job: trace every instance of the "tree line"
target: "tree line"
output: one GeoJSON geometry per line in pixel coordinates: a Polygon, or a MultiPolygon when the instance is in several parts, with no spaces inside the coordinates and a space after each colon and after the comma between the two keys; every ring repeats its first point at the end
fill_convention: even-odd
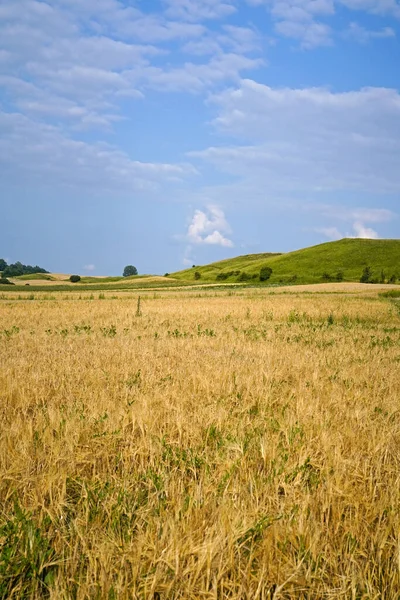
{"type": "Polygon", "coordinates": [[[16,263],[8,264],[4,259],[0,259],[0,269],[2,278],[13,277],[29,274],[42,273],[48,273],[48,271],[41,267],[29,265],[25,265],[18,261],[16,263]]]}

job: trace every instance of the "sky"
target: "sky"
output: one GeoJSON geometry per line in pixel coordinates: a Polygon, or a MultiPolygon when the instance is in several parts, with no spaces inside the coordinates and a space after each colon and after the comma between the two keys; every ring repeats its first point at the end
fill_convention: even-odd
{"type": "Polygon", "coordinates": [[[400,0],[0,0],[0,256],[11,262],[37,264],[53,272],[105,275],[121,275],[125,265],[134,264],[140,273],[164,273],[243,254],[289,251],[345,237],[400,238],[400,0]]]}

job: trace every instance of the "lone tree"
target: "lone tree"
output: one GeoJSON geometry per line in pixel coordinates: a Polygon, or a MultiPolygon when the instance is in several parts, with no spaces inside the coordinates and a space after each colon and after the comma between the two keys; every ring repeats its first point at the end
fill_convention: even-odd
{"type": "Polygon", "coordinates": [[[78,275],[71,275],[69,279],[71,281],[69,282],[75,283],[79,282],[81,279],[82,278],[78,275]]]}
{"type": "Polygon", "coordinates": [[[131,265],[127,265],[124,269],[123,273],[123,277],[126,277],[139,274],[138,273],[137,269],[135,266],[131,265]]]}

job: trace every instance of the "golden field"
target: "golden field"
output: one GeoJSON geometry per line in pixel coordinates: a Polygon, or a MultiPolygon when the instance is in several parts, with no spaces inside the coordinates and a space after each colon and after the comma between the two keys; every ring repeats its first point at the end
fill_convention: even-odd
{"type": "Polygon", "coordinates": [[[291,287],[291,293],[276,290],[154,292],[143,295],[139,309],[134,293],[30,295],[3,294],[0,303],[0,598],[103,599],[250,599],[399,599],[400,593],[400,315],[396,302],[378,297],[378,290],[360,286],[347,289],[336,283],[331,292],[319,286],[320,294],[291,287]]]}

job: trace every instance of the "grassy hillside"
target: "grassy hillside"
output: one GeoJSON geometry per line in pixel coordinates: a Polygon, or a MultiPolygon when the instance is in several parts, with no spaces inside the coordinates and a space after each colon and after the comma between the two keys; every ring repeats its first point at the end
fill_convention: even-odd
{"type": "Polygon", "coordinates": [[[345,281],[358,281],[366,265],[372,268],[373,278],[380,279],[382,270],[385,274],[387,280],[394,274],[398,280],[400,276],[400,240],[343,239],[335,242],[330,242],[280,255],[266,254],[248,255],[182,271],[172,274],[176,278],[183,280],[195,280],[195,272],[200,273],[200,281],[216,281],[219,275],[219,281],[234,282],[240,280],[257,281],[260,270],[263,266],[268,266],[273,269],[272,275],[268,283],[315,283],[328,280],[326,274],[334,281],[340,272],[345,281]]]}
{"type": "Polygon", "coordinates": [[[43,281],[55,281],[56,279],[51,274],[47,273],[35,273],[31,274],[27,274],[19,276],[13,277],[11,277],[12,280],[19,281],[29,281],[34,280],[43,281]]]}

